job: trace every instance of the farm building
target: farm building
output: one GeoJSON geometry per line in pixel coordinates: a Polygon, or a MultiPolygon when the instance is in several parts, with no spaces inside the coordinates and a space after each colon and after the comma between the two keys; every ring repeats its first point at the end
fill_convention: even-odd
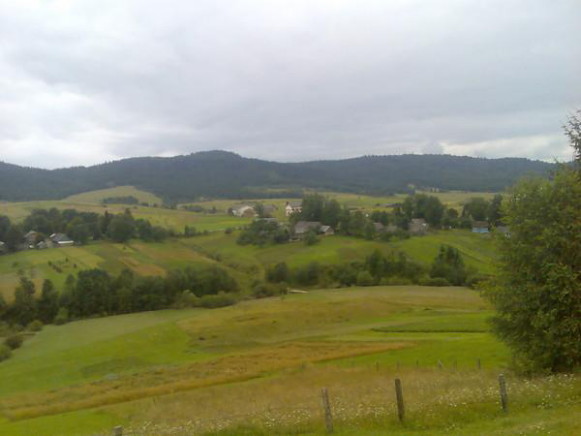
{"type": "Polygon", "coordinates": [[[50,239],[54,245],[59,246],[70,246],[74,244],[74,241],[64,233],[54,233],[50,235],[50,239]]]}
{"type": "Polygon", "coordinates": [[[488,222],[484,221],[474,221],[472,225],[472,232],[475,233],[484,234],[489,233],[489,229],[488,222]]]}
{"type": "Polygon", "coordinates": [[[237,205],[230,208],[231,214],[235,216],[242,217],[253,217],[257,216],[256,212],[253,206],[247,205],[248,204],[245,204],[241,205],[237,205]]]}
{"type": "Polygon", "coordinates": [[[285,208],[285,216],[289,216],[294,213],[300,213],[302,210],[302,200],[298,201],[295,201],[287,202],[285,208]]]}
{"type": "Polygon", "coordinates": [[[330,226],[326,225],[322,225],[322,223],[317,221],[300,221],[295,224],[294,230],[294,234],[296,238],[300,239],[305,236],[305,234],[312,230],[316,231],[318,235],[319,234],[327,236],[334,235],[334,229],[330,226]]]}
{"type": "Polygon", "coordinates": [[[420,218],[415,218],[417,219],[412,219],[409,223],[408,229],[411,234],[416,235],[422,235],[426,234],[429,228],[428,224],[424,219],[420,218]]]}

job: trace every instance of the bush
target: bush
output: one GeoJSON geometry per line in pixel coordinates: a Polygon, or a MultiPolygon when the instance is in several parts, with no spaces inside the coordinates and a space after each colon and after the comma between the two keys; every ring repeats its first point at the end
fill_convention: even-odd
{"type": "Polygon", "coordinates": [[[10,357],[12,353],[11,348],[3,344],[0,344],[0,362],[9,358],[11,358],[10,357]]]}
{"type": "Polygon", "coordinates": [[[5,339],[4,344],[12,350],[19,348],[22,344],[23,342],[23,338],[20,334],[15,334],[10,336],[5,339]]]}
{"type": "Polygon", "coordinates": [[[357,275],[356,284],[359,286],[371,286],[374,284],[374,280],[371,274],[367,271],[360,271],[357,275]]]}
{"type": "Polygon", "coordinates": [[[282,283],[278,284],[266,283],[259,283],[255,285],[252,291],[252,295],[256,298],[263,298],[282,295],[287,294],[288,290],[287,286],[282,283]]]}
{"type": "Polygon", "coordinates": [[[37,332],[41,331],[44,325],[43,324],[40,320],[34,320],[27,325],[27,330],[31,332],[37,332]]]}
{"type": "Polygon", "coordinates": [[[57,314],[55,317],[54,322],[55,325],[61,325],[66,324],[69,320],[69,314],[67,309],[63,307],[60,307],[57,314]]]}
{"type": "Polygon", "coordinates": [[[451,284],[447,279],[440,277],[428,277],[421,280],[420,280],[419,284],[423,286],[433,286],[440,287],[451,286],[451,284]]]}
{"type": "Polygon", "coordinates": [[[176,301],[176,307],[180,308],[184,308],[193,307],[199,306],[199,298],[193,293],[189,290],[184,290],[178,297],[176,301]]]}
{"type": "Polygon", "coordinates": [[[211,295],[205,295],[198,299],[199,307],[208,308],[217,308],[224,307],[236,304],[238,300],[237,300],[236,296],[222,292],[217,293],[219,294],[211,295]]]}

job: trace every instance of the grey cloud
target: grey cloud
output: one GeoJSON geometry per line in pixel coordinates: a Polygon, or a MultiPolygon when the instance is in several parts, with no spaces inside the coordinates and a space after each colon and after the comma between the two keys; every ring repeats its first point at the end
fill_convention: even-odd
{"type": "Polygon", "coordinates": [[[362,4],[339,0],[267,2],[263,1],[87,1],[21,2],[0,3],[0,159],[46,167],[95,163],[105,159],[144,155],[167,155],[222,148],[254,157],[288,161],[376,154],[439,152],[489,156],[517,155],[550,160],[552,150],[568,150],[559,129],[568,112],[581,104],[581,54],[574,37],[581,5],[576,1],[494,1],[478,3],[449,0],[438,2],[369,1],[362,4]],[[53,143],[55,160],[39,149],[53,143]]]}

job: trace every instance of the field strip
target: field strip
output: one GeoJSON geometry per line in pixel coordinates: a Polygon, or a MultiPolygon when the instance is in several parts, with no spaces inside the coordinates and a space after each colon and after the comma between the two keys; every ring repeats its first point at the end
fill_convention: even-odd
{"type": "Polygon", "coordinates": [[[225,356],[214,360],[195,363],[176,368],[162,368],[122,377],[113,381],[102,381],[41,393],[33,393],[3,398],[0,402],[0,411],[7,419],[14,420],[26,419],[125,402],[216,385],[238,382],[260,377],[278,371],[310,363],[314,363],[372,354],[409,347],[410,343],[348,343],[326,342],[292,342],[275,346],[256,349],[242,354],[225,356]]]}

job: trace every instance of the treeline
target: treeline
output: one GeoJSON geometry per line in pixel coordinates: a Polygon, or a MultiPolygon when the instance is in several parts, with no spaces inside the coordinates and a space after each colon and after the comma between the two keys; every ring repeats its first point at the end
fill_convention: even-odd
{"type": "Polygon", "coordinates": [[[13,302],[8,304],[0,297],[0,319],[9,325],[26,326],[35,321],[46,324],[53,323],[60,324],[73,320],[93,317],[163,309],[182,305],[185,301],[188,305],[212,307],[234,303],[236,299],[229,295],[239,292],[239,284],[225,270],[216,266],[201,268],[192,268],[170,271],[166,277],[141,277],[126,269],[115,277],[100,269],[94,269],[79,271],[76,276],[69,275],[62,289],[57,289],[51,280],[44,280],[39,296],[33,280],[21,274],[19,285],[15,289],[13,302]]]}
{"type": "Polygon", "coordinates": [[[399,252],[386,255],[376,249],[362,261],[356,261],[334,265],[322,265],[317,262],[311,262],[301,267],[289,268],[285,262],[274,264],[267,269],[265,278],[268,283],[284,283],[299,286],[341,287],[356,286],[397,285],[408,285],[415,284],[427,286],[473,286],[483,278],[475,269],[467,268],[458,250],[450,246],[442,246],[429,268],[411,260],[403,253],[399,252]]]}
{"type": "Polygon", "coordinates": [[[478,197],[469,199],[464,205],[461,212],[453,208],[446,207],[438,197],[424,194],[415,194],[407,196],[403,202],[394,205],[392,212],[376,210],[368,214],[355,210],[351,210],[334,199],[330,199],[318,194],[313,194],[303,197],[302,212],[291,215],[291,222],[295,223],[299,221],[317,221],[334,228],[337,233],[349,236],[354,236],[372,239],[382,232],[375,224],[379,223],[385,227],[389,226],[393,229],[408,231],[411,219],[423,219],[433,229],[450,228],[470,228],[474,221],[487,221],[491,227],[499,225],[502,218],[501,205],[503,196],[497,193],[491,201],[478,197]]]}
{"type": "Polygon", "coordinates": [[[81,167],[53,170],[49,171],[0,163],[0,200],[19,201],[63,198],[72,194],[108,188],[112,179],[118,186],[131,185],[156,194],[165,199],[182,202],[205,198],[239,198],[296,197],[305,189],[330,190],[375,195],[408,192],[410,183],[422,187],[433,187],[445,190],[459,190],[500,192],[526,174],[547,175],[555,166],[551,164],[523,159],[482,159],[456,156],[432,155],[368,156],[352,159],[295,163],[281,163],[245,158],[222,150],[168,158],[150,157],[126,159],[86,168],[81,167]]]}
{"type": "Polygon", "coordinates": [[[0,241],[4,242],[8,251],[16,251],[22,246],[26,232],[36,231],[35,241],[26,241],[35,244],[44,240],[50,235],[56,233],[64,233],[78,244],[85,244],[90,240],[108,239],[117,242],[125,242],[132,238],[136,238],[146,241],[161,241],[170,236],[174,236],[173,231],[151,224],[147,219],[137,219],[133,217],[130,210],[126,209],[124,213],[112,214],[106,211],[102,215],[91,212],[80,212],[73,209],[59,210],[55,208],[49,209],[35,209],[19,224],[10,221],[9,217],[0,215],[0,241]]]}

